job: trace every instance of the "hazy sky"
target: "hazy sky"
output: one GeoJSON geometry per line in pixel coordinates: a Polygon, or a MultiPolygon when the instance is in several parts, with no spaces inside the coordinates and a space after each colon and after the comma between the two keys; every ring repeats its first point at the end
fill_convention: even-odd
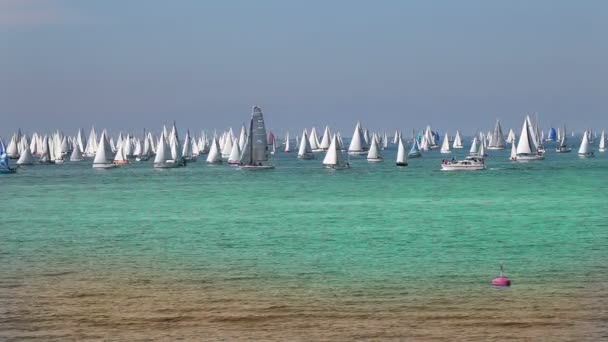
{"type": "Polygon", "coordinates": [[[495,1],[404,1],[254,1],[54,0],[0,0],[0,132],[3,136],[19,127],[32,131],[60,128],[67,132],[92,125],[138,132],[143,127],[157,129],[177,119],[178,128],[208,129],[238,126],[249,119],[252,104],[262,106],[269,127],[281,131],[328,124],[350,135],[356,120],[360,119],[368,128],[408,131],[430,123],[440,131],[460,129],[468,133],[493,126],[495,119],[500,118],[506,127],[520,128],[525,113],[538,112],[544,126],[566,124],[573,128],[608,126],[608,0],[561,1],[557,0],[495,1]]]}

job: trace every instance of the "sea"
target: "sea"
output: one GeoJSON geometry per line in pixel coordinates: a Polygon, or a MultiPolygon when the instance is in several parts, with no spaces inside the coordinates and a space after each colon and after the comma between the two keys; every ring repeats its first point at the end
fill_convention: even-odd
{"type": "MultiPolygon", "coordinates": [[[[575,152],[559,155],[549,143],[545,161],[518,163],[508,161],[509,150],[488,152],[486,171],[440,171],[441,160],[453,156],[431,151],[401,167],[395,166],[395,146],[384,151],[385,162],[371,164],[363,157],[350,157],[351,170],[324,170],[320,152],[315,160],[298,160],[295,153],[276,152],[273,170],[249,171],[228,165],[207,165],[203,158],[178,169],[154,169],[151,162],[136,162],[110,170],[93,169],[90,161],[21,167],[16,175],[0,175],[0,341],[238,341],[242,340],[297,341],[608,341],[608,153],[597,153],[595,158],[580,159],[575,152]],[[501,262],[513,286],[506,288],[492,287],[491,280],[498,275],[501,262]]],[[[452,154],[460,159],[468,152],[465,148],[452,154]]]]}

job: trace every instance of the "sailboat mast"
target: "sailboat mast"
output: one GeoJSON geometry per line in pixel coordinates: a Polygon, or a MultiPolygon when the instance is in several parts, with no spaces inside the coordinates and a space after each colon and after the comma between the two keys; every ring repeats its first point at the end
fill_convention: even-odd
{"type": "Polygon", "coordinates": [[[253,116],[250,121],[250,133],[248,138],[249,142],[250,155],[249,158],[249,165],[252,165],[253,163],[253,133],[252,135],[253,129],[253,120],[254,122],[253,116]]]}

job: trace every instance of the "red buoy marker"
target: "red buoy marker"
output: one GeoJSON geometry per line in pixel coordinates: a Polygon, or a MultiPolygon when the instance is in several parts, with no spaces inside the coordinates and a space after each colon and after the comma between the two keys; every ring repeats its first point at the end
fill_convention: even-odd
{"type": "Polygon", "coordinates": [[[503,265],[501,262],[500,267],[500,275],[492,280],[492,285],[500,287],[508,287],[511,285],[511,281],[508,277],[504,276],[504,272],[503,265]]]}

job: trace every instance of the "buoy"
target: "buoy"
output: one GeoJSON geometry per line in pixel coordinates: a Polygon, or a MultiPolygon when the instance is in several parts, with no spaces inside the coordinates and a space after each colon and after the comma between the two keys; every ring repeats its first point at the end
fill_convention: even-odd
{"type": "Polygon", "coordinates": [[[511,281],[508,277],[504,276],[504,273],[503,264],[501,261],[500,268],[500,275],[492,280],[492,285],[495,286],[504,287],[508,287],[511,285],[511,281]]]}

